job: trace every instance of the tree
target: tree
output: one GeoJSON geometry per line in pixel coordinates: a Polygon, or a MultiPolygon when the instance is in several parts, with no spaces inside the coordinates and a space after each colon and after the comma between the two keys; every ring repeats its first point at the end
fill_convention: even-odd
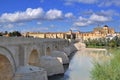
{"type": "Polygon", "coordinates": [[[2,32],[1,34],[0,32],[0,36],[3,36],[2,32]]]}
{"type": "Polygon", "coordinates": [[[11,37],[17,37],[22,36],[20,32],[18,31],[12,31],[14,32],[10,32],[8,35],[11,37]]]}
{"type": "Polygon", "coordinates": [[[9,33],[6,31],[5,30],[4,35],[7,35],[9,33]]]}

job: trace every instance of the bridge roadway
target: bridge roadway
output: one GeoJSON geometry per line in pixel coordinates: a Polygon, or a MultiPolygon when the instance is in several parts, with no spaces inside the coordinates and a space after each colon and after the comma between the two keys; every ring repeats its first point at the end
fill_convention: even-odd
{"type": "MultiPolygon", "coordinates": [[[[32,68],[29,68],[31,71],[35,69],[35,70],[38,70],[38,68],[37,67],[40,67],[40,58],[41,58],[41,56],[49,56],[51,54],[51,52],[57,50],[57,51],[62,51],[64,47],[66,47],[69,46],[69,42],[67,40],[64,40],[64,39],[38,39],[38,38],[25,38],[25,37],[9,37],[8,39],[7,37],[0,37],[0,80],[33,80],[33,78],[30,79],[30,78],[27,77],[26,79],[25,78],[23,79],[23,78],[20,78],[23,73],[21,72],[22,73],[17,75],[17,78],[15,78],[16,77],[17,71],[22,66],[24,67],[23,70],[25,72],[23,76],[27,75],[28,76],[28,75],[33,75],[31,76],[32,77],[32,76],[35,76],[34,78],[34,80],[47,80],[47,78],[45,77],[46,76],[46,73],[44,73],[44,70],[43,70],[43,73],[40,73],[40,70],[38,71],[38,73],[36,72],[36,73],[31,72],[30,74],[27,73],[27,71],[25,71],[27,68],[25,67],[24,66],[32,65],[32,66],[37,66],[37,67],[32,67],[32,68]],[[36,75],[41,74],[39,76],[41,75],[42,76],[42,75],[44,76],[43,78],[40,78],[40,77],[36,77],[36,75]],[[45,74],[45,75],[42,74],[45,74]],[[24,70],[25,69],[25,70],[24,70]],[[18,78],[19,77],[19,78],[18,78]],[[36,77],[36,78],[35,77],[36,77]]],[[[28,71],[29,73],[30,71],[28,71]]],[[[48,66],[50,66],[48,65],[48,66]]],[[[20,73],[20,71],[19,72],[20,73]]],[[[41,69],[42,70],[42,69],[41,69]]],[[[30,77],[30,76],[29,77],[30,77]]]]}

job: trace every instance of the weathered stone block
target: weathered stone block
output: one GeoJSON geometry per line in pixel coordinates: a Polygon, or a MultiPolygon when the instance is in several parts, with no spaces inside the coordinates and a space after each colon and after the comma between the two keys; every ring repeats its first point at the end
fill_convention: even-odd
{"type": "Polygon", "coordinates": [[[63,62],[63,64],[68,64],[69,63],[69,59],[66,53],[61,51],[53,51],[52,53],[51,51],[51,56],[54,57],[61,57],[63,62]]]}
{"type": "Polygon", "coordinates": [[[66,56],[69,56],[71,52],[70,47],[66,47],[62,50],[68,55],[66,56]]]}
{"type": "Polygon", "coordinates": [[[49,80],[47,78],[47,74],[45,70],[42,68],[37,67],[28,65],[26,66],[22,66],[18,68],[14,78],[14,80],[49,80]]]}
{"type": "Polygon", "coordinates": [[[60,74],[64,73],[64,69],[62,63],[63,65],[62,60],[62,59],[58,57],[44,56],[43,55],[40,59],[40,66],[44,68],[47,72],[48,76],[51,76],[56,74],[60,74]]]}

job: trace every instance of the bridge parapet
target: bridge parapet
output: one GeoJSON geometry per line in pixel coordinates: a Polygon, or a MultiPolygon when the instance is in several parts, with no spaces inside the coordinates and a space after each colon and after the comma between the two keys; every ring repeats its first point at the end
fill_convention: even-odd
{"type": "MultiPolygon", "coordinates": [[[[69,41],[64,39],[46,39],[34,38],[18,37],[0,37],[0,53],[1,57],[5,58],[4,57],[4,56],[9,59],[6,61],[10,62],[11,65],[14,73],[15,75],[15,72],[20,68],[18,67],[29,65],[40,67],[40,61],[39,61],[42,55],[43,56],[51,56],[51,52],[55,50],[58,51],[56,50],[60,51],[63,50],[64,47],[68,47],[69,45],[69,41]]],[[[53,65],[55,66],[58,64],[53,65]]],[[[2,65],[1,62],[0,65],[2,65]]],[[[0,60],[2,61],[1,58],[0,60]]],[[[61,63],[60,65],[62,65],[61,63]]],[[[19,80],[18,78],[17,80],[19,80]]]]}
{"type": "Polygon", "coordinates": [[[53,39],[47,38],[49,39],[37,38],[33,38],[19,37],[0,37],[0,44],[22,44],[35,43],[49,42],[54,42],[58,41],[56,42],[62,41],[66,41],[67,43],[67,40],[63,39],[53,39]]]}

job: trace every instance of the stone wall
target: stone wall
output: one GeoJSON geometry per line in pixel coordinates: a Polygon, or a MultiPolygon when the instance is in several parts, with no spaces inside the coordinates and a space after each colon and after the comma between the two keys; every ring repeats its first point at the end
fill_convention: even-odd
{"type": "Polygon", "coordinates": [[[77,50],[80,50],[81,47],[85,47],[86,46],[81,43],[79,43],[71,44],[68,40],[62,39],[45,39],[35,38],[17,37],[0,37],[0,56],[2,57],[1,60],[2,61],[0,65],[1,68],[3,68],[9,65],[10,67],[10,73],[9,71],[5,71],[5,69],[3,70],[8,73],[5,73],[8,75],[2,76],[2,71],[0,71],[0,80],[3,78],[10,80],[30,80],[47,80],[46,76],[50,76],[52,75],[64,73],[63,63],[64,64],[68,64],[69,62],[68,56],[73,52],[77,50]],[[2,64],[3,60],[6,63],[10,63],[8,64],[2,64]],[[29,79],[28,75],[29,76],[34,76],[29,79]],[[6,59],[4,60],[3,58],[5,57],[6,59]],[[40,74],[45,73],[42,75],[40,74]],[[8,62],[5,61],[7,60],[8,62]],[[12,71],[12,76],[11,74],[12,71]],[[11,76],[6,76],[9,75],[11,76]],[[40,69],[41,68],[43,69],[40,69]]]}
{"type": "MultiPolygon", "coordinates": [[[[69,44],[69,42],[67,40],[63,39],[47,39],[33,38],[17,37],[0,37],[0,54],[1,56],[5,56],[8,60],[9,63],[12,68],[11,68],[13,73],[12,78],[15,76],[16,72],[19,68],[20,66],[24,66],[23,67],[28,65],[37,66],[35,67],[40,67],[40,63],[41,64],[39,60],[40,60],[41,56],[48,56],[47,53],[47,49],[49,46],[49,56],[50,56],[52,51],[57,50],[62,50],[63,47],[67,47],[69,44]],[[37,63],[36,61],[37,59],[37,63]]],[[[2,64],[0,64],[3,68],[4,67],[8,65],[6,64],[2,66],[2,64]]],[[[0,75],[1,76],[0,78],[2,78],[2,72],[0,75]]],[[[6,75],[4,78],[7,77],[6,75]]],[[[30,74],[32,74],[31,72],[30,74]]],[[[18,78],[17,80],[19,80],[18,78]]]]}

